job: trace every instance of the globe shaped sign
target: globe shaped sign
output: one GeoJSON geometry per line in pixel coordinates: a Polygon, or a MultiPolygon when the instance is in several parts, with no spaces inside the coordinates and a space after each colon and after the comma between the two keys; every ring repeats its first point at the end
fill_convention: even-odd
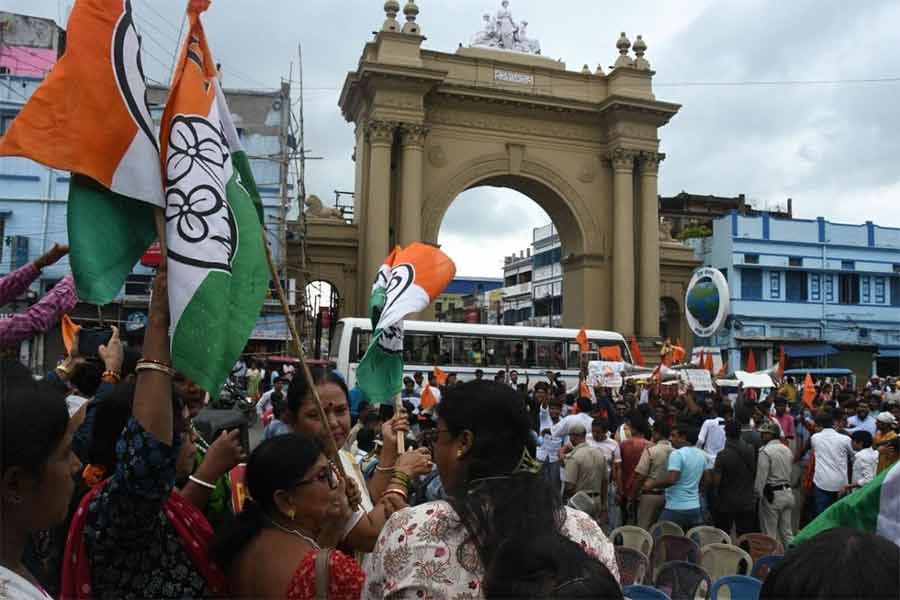
{"type": "Polygon", "coordinates": [[[727,282],[722,274],[717,268],[703,267],[695,272],[688,287],[685,298],[686,316],[689,326],[697,337],[710,337],[722,327],[730,312],[730,295],[727,282]]]}

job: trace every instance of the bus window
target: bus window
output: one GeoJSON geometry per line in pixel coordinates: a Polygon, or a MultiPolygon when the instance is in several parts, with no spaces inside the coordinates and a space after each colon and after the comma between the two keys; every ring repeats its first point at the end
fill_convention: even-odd
{"type": "MultiPolygon", "coordinates": [[[[567,343],[568,349],[568,367],[571,369],[579,369],[581,364],[582,359],[580,345],[576,342],[570,342],[567,343]]],[[[587,356],[583,360],[588,361],[587,356]]],[[[589,345],[593,347],[593,344],[589,345]]]]}
{"type": "Polygon", "coordinates": [[[340,352],[343,345],[342,335],[343,336],[344,323],[339,321],[336,326],[332,337],[328,355],[330,359],[337,361],[340,357],[340,352]]]}
{"type": "Polygon", "coordinates": [[[561,369],[565,369],[565,357],[563,353],[563,341],[534,340],[535,352],[535,366],[540,368],[561,369]]]}
{"type": "Polygon", "coordinates": [[[523,367],[524,354],[523,353],[523,341],[519,339],[485,338],[486,361],[485,364],[492,366],[506,367],[506,365],[523,367]]]}
{"type": "Polygon", "coordinates": [[[453,366],[483,366],[484,362],[484,355],[482,339],[479,337],[452,337],[446,338],[451,342],[452,354],[451,358],[453,366]]]}
{"type": "Polygon", "coordinates": [[[439,339],[437,335],[423,334],[406,334],[404,337],[404,362],[408,364],[431,365],[436,364],[439,360],[438,352],[439,346],[439,339]]]}
{"type": "Polygon", "coordinates": [[[358,329],[353,332],[353,336],[351,340],[349,362],[353,363],[357,363],[361,361],[367,350],[371,339],[371,332],[358,329]]]}

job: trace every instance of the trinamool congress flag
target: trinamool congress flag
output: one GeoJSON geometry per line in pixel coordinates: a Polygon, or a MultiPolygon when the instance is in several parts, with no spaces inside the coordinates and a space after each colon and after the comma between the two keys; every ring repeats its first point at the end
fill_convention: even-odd
{"type": "Polygon", "coordinates": [[[866,485],[834,504],[799,532],[793,541],[792,546],[801,543],[826,530],[841,527],[847,527],[880,535],[900,546],[900,463],[895,463],[866,485]]]}
{"type": "Polygon", "coordinates": [[[209,0],[191,0],[188,7],[189,30],[161,124],[160,140],[165,181],[165,211],[171,329],[172,365],[210,393],[215,393],[227,377],[250,336],[268,290],[269,273],[265,256],[261,203],[256,186],[217,77],[217,70],[198,16],[209,7],[209,0]]]}
{"type": "Polygon", "coordinates": [[[156,237],[153,209],[164,205],[157,139],[146,97],[146,88],[141,61],[141,40],[133,24],[131,0],[78,0],[68,20],[66,52],[21,110],[6,135],[0,138],[0,155],[26,157],[53,168],[72,172],[67,207],[70,260],[80,300],[104,305],[114,299],[137,260],[156,237]]]}
{"type": "Polygon", "coordinates": [[[456,273],[456,267],[452,260],[437,247],[422,243],[414,243],[404,249],[395,248],[380,268],[373,286],[369,307],[374,335],[357,371],[357,380],[368,401],[375,406],[389,402],[402,390],[403,364],[403,319],[408,315],[423,310],[445,289],[456,273]]]}

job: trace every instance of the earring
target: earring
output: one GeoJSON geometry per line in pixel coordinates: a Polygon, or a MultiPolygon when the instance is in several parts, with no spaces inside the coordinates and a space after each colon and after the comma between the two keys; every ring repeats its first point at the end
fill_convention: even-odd
{"type": "Polygon", "coordinates": [[[460,448],[460,450],[458,450],[456,455],[457,459],[458,459],[462,458],[463,454],[463,452],[460,448]]]}
{"type": "Polygon", "coordinates": [[[295,515],[295,511],[293,508],[289,510],[288,514],[288,518],[292,521],[294,520],[295,515]]]}

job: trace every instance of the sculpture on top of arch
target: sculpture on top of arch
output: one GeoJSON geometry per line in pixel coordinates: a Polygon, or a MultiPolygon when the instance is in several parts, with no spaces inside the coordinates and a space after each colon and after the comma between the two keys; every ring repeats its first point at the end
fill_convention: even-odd
{"type": "Polygon", "coordinates": [[[483,14],[484,28],[473,36],[471,46],[493,48],[540,55],[541,51],[539,40],[529,37],[527,32],[528,22],[524,20],[518,23],[514,19],[509,8],[509,0],[503,0],[502,4],[495,17],[487,13],[483,14]]]}

